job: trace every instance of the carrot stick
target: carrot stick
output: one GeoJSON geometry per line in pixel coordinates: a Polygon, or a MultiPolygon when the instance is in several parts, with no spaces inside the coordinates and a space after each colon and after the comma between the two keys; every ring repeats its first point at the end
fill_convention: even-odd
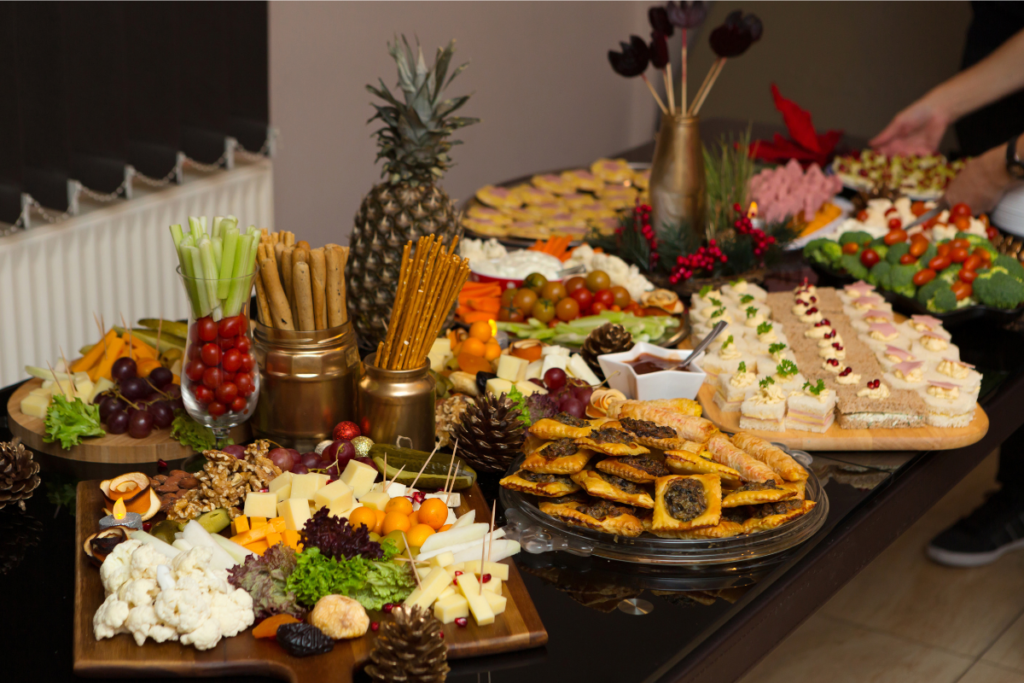
{"type": "Polygon", "coordinates": [[[471,311],[461,315],[464,322],[470,324],[474,322],[491,320],[497,318],[497,312],[477,311],[471,311]]]}

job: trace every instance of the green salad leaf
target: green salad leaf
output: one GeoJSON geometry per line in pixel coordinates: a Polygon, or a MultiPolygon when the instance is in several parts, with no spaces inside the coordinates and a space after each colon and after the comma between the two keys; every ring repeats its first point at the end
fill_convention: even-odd
{"type": "Polygon", "coordinates": [[[63,449],[69,449],[81,443],[82,438],[104,436],[106,433],[102,427],[99,415],[99,406],[86,404],[79,397],[70,402],[63,394],[54,394],[46,415],[44,442],[51,443],[59,440],[63,449]]]}
{"type": "Polygon", "coordinates": [[[508,393],[509,398],[519,411],[518,418],[526,427],[530,427],[532,424],[526,398],[514,385],[508,393]]]}
{"type": "Polygon", "coordinates": [[[213,431],[195,421],[185,411],[179,411],[171,424],[171,437],[198,453],[219,448],[234,443],[230,438],[219,444],[213,431]]]}
{"type": "Polygon", "coordinates": [[[332,559],[322,555],[318,548],[310,548],[297,555],[298,564],[287,580],[287,588],[294,593],[301,604],[313,607],[322,596],[333,594],[345,595],[359,601],[367,610],[380,610],[385,604],[403,601],[412,591],[416,584],[407,565],[389,561],[379,562],[366,559],[360,556],[332,559]]]}

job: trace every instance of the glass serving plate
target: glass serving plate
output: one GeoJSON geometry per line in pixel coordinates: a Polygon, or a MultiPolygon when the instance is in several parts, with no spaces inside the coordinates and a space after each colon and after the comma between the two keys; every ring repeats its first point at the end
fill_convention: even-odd
{"type": "MultiPolygon", "coordinates": [[[[817,503],[811,512],[775,529],[746,536],[709,540],[688,540],[659,538],[648,533],[632,538],[604,534],[568,525],[540,511],[535,496],[502,488],[499,494],[507,519],[506,536],[519,542],[525,552],[533,554],[561,551],[584,557],[597,557],[624,562],[681,567],[704,568],[715,565],[732,565],[736,570],[748,565],[755,566],[774,561],[767,558],[784,553],[809,539],[821,528],[828,516],[829,502],[823,487],[809,467],[812,460],[810,454],[774,443],[805,465],[809,472],[805,497],[817,503]]],[[[507,474],[518,471],[525,455],[520,455],[513,462],[507,474]]]]}

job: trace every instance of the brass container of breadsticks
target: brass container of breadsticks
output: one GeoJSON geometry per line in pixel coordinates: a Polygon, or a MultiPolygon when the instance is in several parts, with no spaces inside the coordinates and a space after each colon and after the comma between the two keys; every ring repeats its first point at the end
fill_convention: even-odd
{"type": "Polygon", "coordinates": [[[364,360],[364,374],[358,384],[360,426],[365,434],[378,443],[396,444],[402,436],[402,446],[424,451],[432,451],[435,439],[435,382],[429,371],[431,366],[426,358],[420,367],[408,370],[385,370],[375,367],[375,352],[364,360]]]}
{"type": "Polygon", "coordinates": [[[350,322],[324,330],[310,331],[283,330],[265,326],[256,322],[254,336],[254,352],[260,374],[261,390],[259,401],[250,422],[255,438],[267,438],[284,447],[310,453],[321,440],[331,439],[333,428],[338,422],[357,419],[357,400],[356,387],[359,375],[359,357],[356,335],[350,322]]]}

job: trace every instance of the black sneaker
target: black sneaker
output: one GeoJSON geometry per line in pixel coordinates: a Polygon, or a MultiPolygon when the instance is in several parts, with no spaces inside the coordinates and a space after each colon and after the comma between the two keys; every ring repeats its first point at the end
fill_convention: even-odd
{"type": "Polygon", "coordinates": [[[985,502],[970,514],[939,534],[932,540],[927,549],[928,556],[937,563],[953,567],[976,567],[990,564],[1007,552],[1024,547],[1024,493],[1006,488],[990,494],[985,502]]]}

